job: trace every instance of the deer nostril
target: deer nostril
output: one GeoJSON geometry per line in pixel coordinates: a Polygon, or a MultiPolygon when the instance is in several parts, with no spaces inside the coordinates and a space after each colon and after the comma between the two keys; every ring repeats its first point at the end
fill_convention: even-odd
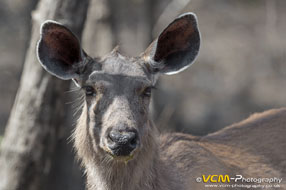
{"type": "Polygon", "coordinates": [[[109,134],[108,133],[106,140],[107,138],[107,143],[110,144],[114,142],[111,135],[109,134]]]}
{"type": "Polygon", "coordinates": [[[133,146],[135,145],[136,147],[137,141],[137,137],[135,133],[132,133],[132,134],[129,139],[129,144],[133,146]]]}
{"type": "Polygon", "coordinates": [[[137,139],[135,135],[133,139],[131,139],[130,144],[132,146],[137,146],[137,139]]]}

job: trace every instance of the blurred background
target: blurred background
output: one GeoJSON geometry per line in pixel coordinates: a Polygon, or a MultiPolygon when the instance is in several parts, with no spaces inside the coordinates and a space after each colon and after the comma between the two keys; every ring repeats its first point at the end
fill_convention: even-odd
{"type": "MultiPolygon", "coordinates": [[[[187,70],[177,75],[167,76],[162,76],[158,83],[158,88],[153,94],[153,118],[161,131],[177,131],[190,133],[194,135],[205,135],[248,117],[252,113],[274,108],[286,106],[286,0],[218,0],[214,1],[202,0],[109,0],[90,0],[89,6],[82,39],[83,48],[90,56],[100,56],[112,50],[115,45],[119,45],[121,53],[132,56],[139,55],[160,33],[173,19],[182,13],[191,11],[197,14],[202,38],[200,53],[195,63],[187,70]]],[[[26,53],[30,41],[32,24],[31,13],[36,7],[38,0],[0,0],[0,7],[0,106],[0,139],[2,138],[17,91],[20,80],[26,53]]],[[[73,155],[70,144],[66,145],[68,135],[61,137],[62,143],[56,155],[64,157],[51,169],[48,189],[79,189],[83,183],[77,164],[73,159],[73,155]],[[66,171],[71,165],[76,180],[61,180],[66,176],[71,174],[66,171]],[[66,165],[61,164],[63,159],[69,159],[66,165]]]]}

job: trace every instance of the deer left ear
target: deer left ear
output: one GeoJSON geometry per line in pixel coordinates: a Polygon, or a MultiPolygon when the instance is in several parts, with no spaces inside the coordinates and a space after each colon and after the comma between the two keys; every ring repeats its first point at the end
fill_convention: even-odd
{"type": "Polygon", "coordinates": [[[176,18],[172,23],[167,26],[159,36],[147,49],[143,54],[143,57],[153,72],[158,72],[166,74],[175,74],[185,69],[193,63],[198,54],[200,46],[200,34],[197,23],[197,18],[195,14],[191,13],[186,13],[176,18]]]}

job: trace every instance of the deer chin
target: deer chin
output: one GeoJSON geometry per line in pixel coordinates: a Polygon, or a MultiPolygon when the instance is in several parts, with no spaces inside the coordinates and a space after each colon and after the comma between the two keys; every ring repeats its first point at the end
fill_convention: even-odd
{"type": "Polygon", "coordinates": [[[133,160],[134,156],[134,154],[132,154],[128,156],[118,156],[111,154],[109,154],[112,158],[114,161],[121,162],[126,164],[130,161],[133,160]]]}
{"type": "Polygon", "coordinates": [[[129,155],[125,156],[119,156],[115,155],[112,151],[107,148],[104,147],[103,149],[106,154],[106,155],[108,159],[113,161],[120,162],[127,164],[129,161],[134,160],[134,159],[136,156],[138,151],[137,151],[138,149],[135,150],[130,153],[129,155]]]}

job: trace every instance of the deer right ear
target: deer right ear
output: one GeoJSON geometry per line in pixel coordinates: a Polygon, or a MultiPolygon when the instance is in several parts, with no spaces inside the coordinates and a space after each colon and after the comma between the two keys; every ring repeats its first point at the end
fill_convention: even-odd
{"type": "Polygon", "coordinates": [[[79,78],[80,73],[84,70],[86,63],[85,59],[86,55],[81,48],[79,41],[75,35],[67,28],[61,24],[54,21],[47,21],[42,24],[41,28],[40,37],[37,48],[37,52],[38,58],[42,66],[50,73],[64,80],[72,79],[75,78],[75,79],[79,78]]]}

